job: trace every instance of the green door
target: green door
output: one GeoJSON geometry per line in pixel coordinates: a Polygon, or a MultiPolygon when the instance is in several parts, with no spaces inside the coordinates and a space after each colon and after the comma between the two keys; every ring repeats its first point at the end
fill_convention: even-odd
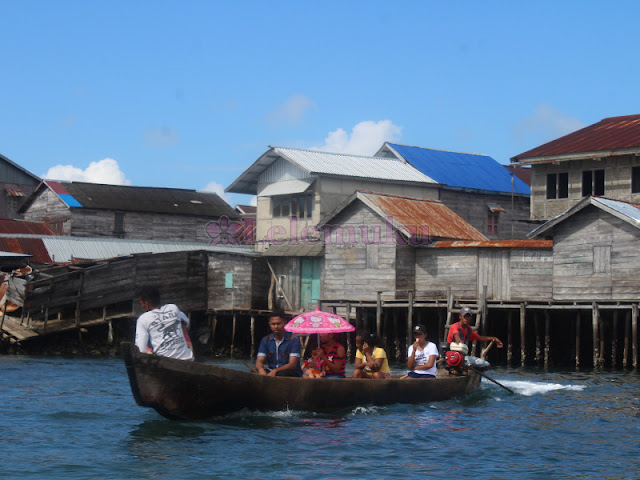
{"type": "Polygon", "coordinates": [[[321,258],[301,258],[301,308],[309,310],[317,308],[320,293],[321,258]]]}

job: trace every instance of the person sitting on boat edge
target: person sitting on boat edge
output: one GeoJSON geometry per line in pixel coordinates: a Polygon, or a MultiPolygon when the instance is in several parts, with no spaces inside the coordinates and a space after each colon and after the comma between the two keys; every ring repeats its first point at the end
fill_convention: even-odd
{"type": "Polygon", "coordinates": [[[155,354],[167,357],[185,360],[194,360],[194,355],[187,342],[183,328],[189,324],[189,319],[176,305],[172,304],[161,305],[160,291],[154,287],[145,287],[140,290],[139,297],[140,304],[145,312],[137,320],[136,325],[135,344],[141,352],[146,353],[149,345],[155,354]]]}
{"type": "Polygon", "coordinates": [[[413,329],[413,334],[415,341],[408,349],[408,355],[407,366],[409,370],[408,375],[411,378],[424,379],[431,378],[435,378],[437,373],[436,361],[438,354],[438,350],[435,344],[427,340],[427,336],[426,328],[422,325],[416,325],[413,329]]]}
{"type": "Polygon", "coordinates": [[[309,378],[321,378],[325,376],[324,368],[324,364],[317,350],[313,350],[311,353],[311,357],[305,361],[302,367],[303,372],[303,376],[309,378]]]}
{"type": "Polygon", "coordinates": [[[258,350],[255,367],[260,375],[299,377],[303,375],[300,366],[300,339],[291,333],[284,330],[285,322],[285,313],[281,310],[274,310],[269,317],[269,323],[272,333],[262,338],[258,350]],[[268,365],[265,367],[265,360],[268,365]]]}
{"type": "Polygon", "coordinates": [[[325,371],[325,378],[345,378],[346,352],[345,348],[335,340],[333,333],[326,333],[320,335],[321,346],[315,349],[324,363],[325,371]]]}
{"type": "Polygon", "coordinates": [[[372,333],[357,334],[355,340],[356,348],[355,363],[355,367],[352,378],[361,378],[382,379],[391,377],[391,372],[389,368],[387,357],[385,350],[378,346],[378,340],[376,335],[372,333]]]}
{"type": "Polygon", "coordinates": [[[481,336],[468,325],[472,317],[472,310],[468,307],[462,307],[459,316],[459,321],[452,325],[449,330],[447,337],[447,343],[451,344],[453,342],[466,344],[469,342],[474,342],[478,340],[483,341],[495,341],[498,348],[502,348],[503,344],[498,337],[488,336],[481,336]]]}

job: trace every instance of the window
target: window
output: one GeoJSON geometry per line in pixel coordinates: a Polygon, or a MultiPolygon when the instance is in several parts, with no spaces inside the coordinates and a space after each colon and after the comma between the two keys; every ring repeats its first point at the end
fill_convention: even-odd
{"type": "Polygon", "coordinates": [[[568,175],[567,171],[562,173],[557,173],[547,174],[547,199],[568,198],[568,175]]]}
{"type": "Polygon", "coordinates": [[[632,171],[631,192],[634,193],[640,193],[640,166],[635,166],[637,167],[632,167],[632,171]]]}
{"type": "Polygon", "coordinates": [[[124,212],[114,212],[114,225],[113,232],[114,236],[124,238],[125,234],[124,223],[124,212]]]}
{"type": "Polygon", "coordinates": [[[272,217],[283,217],[294,216],[301,219],[304,218],[311,218],[313,211],[313,194],[309,193],[305,194],[286,196],[271,197],[272,207],[272,217]]]}
{"type": "Polygon", "coordinates": [[[490,235],[497,235],[498,233],[498,224],[499,214],[495,213],[490,213],[488,214],[487,225],[487,233],[490,235]]]}
{"type": "Polygon", "coordinates": [[[595,195],[604,195],[605,191],[605,174],[603,169],[598,170],[588,170],[582,172],[582,196],[595,195]]]}

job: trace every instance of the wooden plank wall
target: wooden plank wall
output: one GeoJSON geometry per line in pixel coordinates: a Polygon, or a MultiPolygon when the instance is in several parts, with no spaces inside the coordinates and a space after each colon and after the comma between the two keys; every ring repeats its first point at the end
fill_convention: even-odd
{"type": "Polygon", "coordinates": [[[553,298],[552,287],[553,259],[553,252],[552,248],[542,249],[513,248],[510,252],[510,263],[509,267],[510,281],[510,300],[517,301],[530,301],[549,300],[553,298]]]}
{"type": "Polygon", "coordinates": [[[477,249],[473,248],[445,249],[432,249],[425,248],[416,250],[416,297],[435,297],[446,298],[446,290],[451,287],[451,291],[455,298],[475,298],[477,291],[477,280],[478,262],[477,249]]]}
{"type": "Polygon", "coordinates": [[[208,310],[221,309],[252,309],[252,304],[253,286],[252,282],[253,278],[252,273],[253,258],[248,256],[214,253],[209,253],[208,257],[207,272],[208,279],[206,289],[208,299],[207,306],[208,310]],[[225,288],[226,273],[232,273],[232,288],[225,288]]]}
{"type": "Polygon", "coordinates": [[[398,246],[396,252],[396,276],[395,295],[396,299],[408,299],[408,291],[415,291],[416,279],[416,248],[409,246],[398,246]]]}

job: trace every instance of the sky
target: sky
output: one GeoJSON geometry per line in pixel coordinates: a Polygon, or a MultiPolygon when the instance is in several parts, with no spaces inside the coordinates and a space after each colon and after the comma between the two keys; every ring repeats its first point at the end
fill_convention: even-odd
{"type": "Polygon", "coordinates": [[[272,145],[371,155],[386,141],[454,151],[486,154],[506,165],[513,156],[607,117],[640,113],[640,52],[637,29],[640,2],[632,1],[402,1],[232,1],[196,0],[168,1],[0,0],[3,21],[0,30],[0,153],[41,178],[215,191],[232,205],[252,203],[253,197],[223,191],[272,145]]]}

